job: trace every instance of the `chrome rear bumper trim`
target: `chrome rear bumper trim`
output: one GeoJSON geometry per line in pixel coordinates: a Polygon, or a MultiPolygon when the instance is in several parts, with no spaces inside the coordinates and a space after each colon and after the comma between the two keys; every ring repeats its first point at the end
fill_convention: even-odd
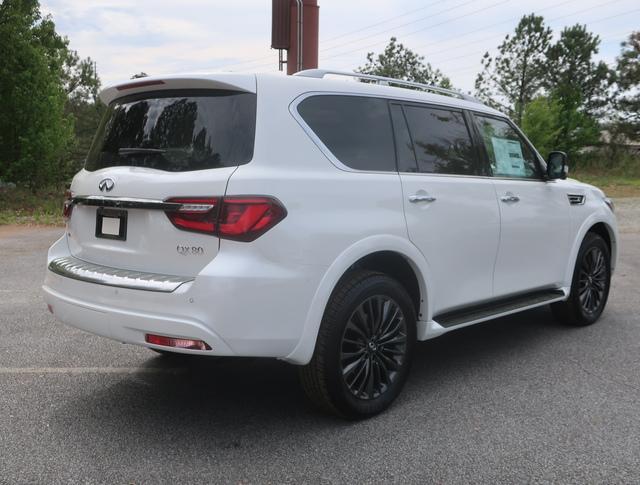
{"type": "Polygon", "coordinates": [[[73,204],[78,205],[132,209],[162,210],[165,211],[175,211],[180,210],[183,204],[152,199],[142,199],[122,197],[85,196],[76,196],[71,199],[73,204]]]}
{"type": "Polygon", "coordinates": [[[48,268],[53,272],[62,276],[74,279],[103,285],[123,288],[170,293],[186,282],[193,281],[194,278],[126,270],[90,263],[69,256],[55,259],[50,262],[48,268]]]}

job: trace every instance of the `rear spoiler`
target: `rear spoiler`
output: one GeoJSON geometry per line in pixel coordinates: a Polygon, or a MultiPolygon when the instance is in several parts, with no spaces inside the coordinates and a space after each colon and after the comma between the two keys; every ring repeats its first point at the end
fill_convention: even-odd
{"type": "Polygon", "coordinates": [[[150,92],[171,89],[221,89],[252,93],[256,93],[256,78],[254,74],[225,73],[215,73],[211,74],[192,74],[146,77],[115,84],[106,88],[100,92],[99,99],[108,106],[112,101],[121,97],[142,92],[150,92]]]}

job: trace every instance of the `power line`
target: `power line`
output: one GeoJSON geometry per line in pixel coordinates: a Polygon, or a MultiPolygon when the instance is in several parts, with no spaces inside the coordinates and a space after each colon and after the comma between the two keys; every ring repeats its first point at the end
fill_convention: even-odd
{"type": "MultiPolygon", "coordinates": [[[[604,21],[638,12],[640,9],[637,9],[625,12],[611,16],[599,19],[589,22],[591,24],[602,22],[604,21]]],[[[583,10],[575,13],[574,14],[561,16],[549,20],[548,23],[555,22],[564,18],[582,13],[587,10],[583,10]]],[[[469,57],[471,55],[466,55],[453,58],[447,58],[444,63],[461,58],[465,57],[469,57]]],[[[474,42],[480,42],[489,38],[478,40],[474,42]]],[[[428,61],[432,62],[431,57],[428,61]]],[[[469,45],[467,42],[464,46],[469,45]]],[[[498,34],[501,36],[502,34],[498,34]]],[[[495,37],[499,35],[493,36],[495,37]]],[[[464,45],[460,45],[460,47],[464,45]]],[[[453,48],[449,49],[452,50],[453,48]]]]}
{"type": "MultiPolygon", "coordinates": [[[[353,31],[347,32],[325,40],[321,40],[321,42],[330,42],[337,39],[343,38],[348,36],[389,22],[394,20],[427,8],[430,8],[441,3],[443,3],[448,0],[439,0],[426,6],[411,10],[390,18],[358,29],[353,31]]],[[[274,57],[270,55],[250,60],[241,61],[216,67],[219,69],[244,64],[250,64],[274,57]]],[[[260,66],[267,65],[265,64],[261,64],[260,66]]]]}
{"type": "Polygon", "coordinates": [[[223,69],[228,67],[240,65],[245,64],[250,64],[264,60],[269,59],[275,59],[275,53],[272,54],[272,55],[260,57],[252,60],[240,61],[237,62],[216,67],[216,69],[223,69]]]}
{"type": "MultiPolygon", "coordinates": [[[[522,17],[514,17],[509,19],[495,23],[485,27],[464,33],[460,35],[452,36],[435,42],[414,46],[414,49],[419,49],[423,47],[441,44],[453,39],[467,36],[471,34],[488,30],[496,26],[501,25],[506,23],[510,23],[520,19],[522,17]]],[[[567,4],[572,3],[578,0],[567,0],[561,3],[533,11],[532,13],[537,14],[544,11],[553,9],[558,8],[567,4]]],[[[502,33],[493,36],[492,37],[505,35],[502,33]]],[[[462,45],[467,45],[470,43],[466,43],[462,45]]],[[[481,41],[474,41],[473,43],[481,41]]]]}
{"type": "MultiPolygon", "coordinates": [[[[338,38],[342,38],[357,32],[362,31],[424,9],[432,7],[443,2],[439,1],[431,4],[427,6],[412,10],[386,20],[364,27],[360,29],[337,36],[328,40],[334,40],[338,38]]],[[[348,44],[358,42],[393,30],[437,15],[466,5],[471,2],[466,2],[453,7],[437,12],[429,16],[376,33],[347,43],[348,44]]],[[[505,0],[500,2],[452,19],[431,25],[404,35],[406,37],[453,21],[457,19],[466,17],[494,7],[507,2],[510,0],[505,0]]],[[[254,63],[273,58],[275,54],[250,60],[240,61],[234,63],[216,67],[216,69],[222,69],[230,67],[254,63]]],[[[552,19],[550,22],[556,20],[579,14],[621,1],[622,0],[612,0],[580,11],[552,19]]],[[[324,60],[343,56],[369,48],[382,42],[384,42],[379,40],[376,44],[372,44],[337,54],[324,57],[324,60]]],[[[519,19],[519,17],[499,22],[455,37],[456,38],[487,30],[495,26],[499,25],[519,19]]],[[[555,5],[538,10],[533,13],[538,13],[547,10],[554,9],[575,1],[577,0],[568,0],[555,5]]],[[[255,69],[266,66],[270,66],[273,63],[269,62],[243,68],[240,70],[255,69]]],[[[454,37],[449,38],[432,43],[425,44],[417,47],[431,46],[445,43],[454,37]]],[[[458,44],[455,48],[461,47],[486,40],[490,38],[499,36],[497,35],[464,44],[458,44]]],[[[333,49],[337,46],[326,48],[320,52],[333,49]]],[[[621,15],[606,18],[610,19],[621,15]]]]}
{"type": "MultiPolygon", "coordinates": [[[[626,31],[616,34],[610,34],[612,35],[607,34],[607,37],[600,39],[601,43],[615,41],[621,41],[620,36],[623,35],[623,40],[627,38],[633,31],[626,31]]],[[[452,70],[448,71],[446,75],[469,71],[472,70],[477,69],[478,66],[474,65],[475,66],[466,66],[452,70]]]]}
{"type": "MultiPolygon", "coordinates": [[[[468,0],[464,2],[453,7],[448,8],[431,14],[409,22],[396,26],[392,28],[387,29],[346,43],[351,43],[358,42],[369,39],[376,36],[393,31],[396,29],[400,28],[428,19],[432,18],[440,14],[448,12],[454,10],[472,3],[476,0],[468,0]]],[[[321,52],[334,49],[343,46],[338,44],[337,46],[333,46],[322,49],[319,50],[321,52]]]]}
{"type": "Polygon", "coordinates": [[[430,8],[438,4],[443,3],[448,0],[439,0],[428,5],[412,10],[408,11],[404,13],[387,19],[358,29],[353,31],[347,32],[328,39],[320,39],[320,42],[323,43],[331,42],[338,39],[346,37],[353,34],[358,33],[383,24],[387,23],[415,12],[430,8]]]}
{"type": "MultiPolygon", "coordinates": [[[[412,13],[426,9],[445,2],[447,0],[439,0],[426,6],[415,9],[374,24],[369,25],[359,29],[341,34],[335,37],[326,40],[323,42],[328,42],[360,32],[405,16],[412,13]]],[[[241,61],[216,67],[217,69],[221,69],[246,64],[253,64],[253,63],[268,59],[272,59],[273,56],[265,56],[251,60],[241,61]]],[[[448,9],[443,10],[422,18],[394,27],[394,29],[409,25],[445,12],[455,9],[473,2],[473,0],[471,0],[464,3],[448,9]]],[[[320,51],[333,49],[342,45],[337,45],[323,49],[320,50],[320,51]]],[[[268,64],[264,63],[254,67],[260,67],[268,64]]],[[[372,35],[374,36],[387,31],[385,31],[374,34],[372,35]]],[[[357,39],[353,42],[359,41],[363,39],[357,39]]],[[[364,39],[366,39],[371,37],[365,37],[364,39]]]]}
{"type": "MultiPolygon", "coordinates": [[[[495,7],[506,3],[511,0],[503,0],[489,6],[473,11],[463,15],[434,24],[428,26],[417,30],[407,34],[402,34],[406,37],[414,34],[420,32],[427,30],[431,28],[436,27],[450,23],[461,18],[467,17],[475,14],[495,7]]],[[[367,49],[373,46],[377,46],[381,41],[378,42],[340,53],[325,57],[325,59],[329,59],[346,55],[351,53],[358,52],[364,49],[367,49]]]]}
{"type": "MultiPolygon", "coordinates": [[[[590,11],[594,10],[598,8],[622,1],[623,0],[611,0],[594,6],[550,19],[547,23],[551,23],[565,18],[570,17],[590,11]]],[[[590,23],[596,23],[636,12],[636,10],[632,10],[632,11],[619,14],[596,20],[590,23]]],[[[455,48],[465,47],[482,41],[487,40],[492,37],[487,37],[482,39],[468,42],[462,44],[458,44],[455,48]]],[[[519,19],[520,17],[497,23],[487,27],[471,32],[473,33],[488,29],[496,25],[503,24],[507,22],[512,22],[519,19]]],[[[561,6],[576,0],[569,0],[557,5],[536,11],[539,12],[561,6]]],[[[441,44],[449,40],[454,37],[450,37],[450,38],[432,43],[422,45],[436,45],[441,44]]],[[[497,34],[493,37],[497,37],[505,34],[497,34]]],[[[429,63],[433,61],[428,58],[429,63]]],[[[354,50],[348,53],[356,52],[354,50]]],[[[330,56],[334,58],[339,56],[330,56]]]]}

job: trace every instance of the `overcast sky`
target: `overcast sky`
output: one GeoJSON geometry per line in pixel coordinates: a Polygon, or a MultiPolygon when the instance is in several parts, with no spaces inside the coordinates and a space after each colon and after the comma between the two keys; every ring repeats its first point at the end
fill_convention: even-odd
{"type": "MultiPolygon", "coordinates": [[[[543,16],[557,35],[564,26],[582,23],[601,37],[600,58],[612,63],[620,51],[620,43],[631,31],[640,29],[640,2],[636,0],[371,0],[364,1],[320,0],[320,67],[352,70],[364,64],[367,51],[381,52],[391,36],[395,36],[408,47],[424,56],[426,60],[449,76],[456,87],[471,91],[484,51],[494,52],[504,35],[512,31],[522,15],[534,12],[543,16]]],[[[96,60],[99,74],[105,85],[127,78],[141,70],[151,75],[170,73],[214,70],[253,71],[277,71],[277,51],[270,50],[271,0],[238,0],[234,2],[209,0],[42,0],[43,11],[52,15],[59,32],[69,38],[73,49],[96,60]]]]}

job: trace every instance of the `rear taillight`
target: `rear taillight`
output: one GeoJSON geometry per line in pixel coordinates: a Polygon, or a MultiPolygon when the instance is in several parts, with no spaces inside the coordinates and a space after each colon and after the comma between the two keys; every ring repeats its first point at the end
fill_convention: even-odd
{"type": "Polygon", "coordinates": [[[219,198],[174,198],[167,200],[169,202],[182,204],[178,210],[165,212],[173,224],[180,229],[211,234],[215,234],[218,215],[219,198]]]}
{"type": "Polygon", "coordinates": [[[69,190],[68,189],[65,193],[65,199],[63,205],[63,217],[66,223],[71,217],[73,209],[73,203],[72,201],[73,197],[73,193],[69,190]]]}
{"type": "Polygon", "coordinates": [[[180,338],[176,338],[151,334],[145,334],[145,341],[148,343],[161,346],[177,348],[181,349],[198,350],[204,351],[205,350],[212,350],[210,346],[206,342],[199,340],[180,338]]]}
{"type": "Polygon", "coordinates": [[[222,198],[171,198],[167,202],[178,203],[182,204],[180,209],[165,212],[173,224],[180,229],[216,235],[221,238],[246,242],[253,241],[273,227],[283,219],[287,213],[283,205],[276,198],[263,196],[230,196],[222,198]]]}

